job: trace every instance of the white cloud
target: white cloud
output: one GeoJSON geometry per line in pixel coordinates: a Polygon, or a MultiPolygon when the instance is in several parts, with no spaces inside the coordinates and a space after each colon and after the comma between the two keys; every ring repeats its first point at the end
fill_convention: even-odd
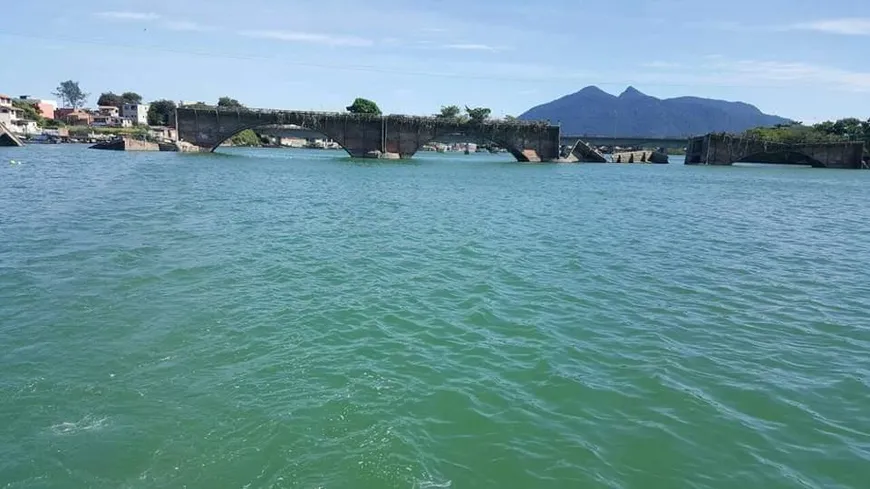
{"type": "Polygon", "coordinates": [[[162,24],[166,29],[177,31],[204,32],[205,31],[213,30],[212,27],[196,23],[196,22],[184,20],[174,20],[170,21],[167,21],[162,24]]]}
{"type": "MultiPolygon", "coordinates": [[[[870,72],[855,71],[839,68],[802,62],[743,59],[737,60],[719,56],[709,56],[700,58],[695,65],[687,65],[679,69],[666,70],[654,69],[633,75],[631,82],[637,84],[680,86],[690,87],[694,86],[774,88],[799,87],[822,90],[837,90],[855,92],[870,92],[870,72]]],[[[618,74],[610,74],[602,73],[597,76],[613,76],[613,82],[629,81],[619,78],[618,74]]]]}
{"type": "Polygon", "coordinates": [[[870,90],[870,72],[860,72],[800,62],[765,61],[751,60],[739,60],[735,61],[724,61],[712,64],[710,68],[722,70],[726,75],[741,77],[751,80],[767,81],[790,85],[806,84],[864,92],[870,90]]]}
{"type": "Polygon", "coordinates": [[[448,49],[460,50],[479,51],[497,51],[498,49],[492,46],[484,44],[448,44],[441,47],[448,49]]]}
{"type": "Polygon", "coordinates": [[[113,20],[128,21],[151,21],[159,19],[161,17],[154,13],[145,12],[123,11],[106,11],[95,13],[94,15],[101,18],[113,20]]]}
{"type": "Polygon", "coordinates": [[[828,19],[811,22],[795,24],[789,27],[790,30],[809,30],[834,34],[847,35],[870,36],[870,18],[842,18],[840,19],[828,19]]]}
{"type": "Polygon", "coordinates": [[[343,46],[366,47],[374,45],[372,40],[350,36],[338,36],[326,34],[312,33],[289,31],[269,31],[255,30],[253,31],[241,31],[237,34],[247,37],[262,39],[267,39],[291,42],[297,42],[319,44],[333,46],[343,46]]]}

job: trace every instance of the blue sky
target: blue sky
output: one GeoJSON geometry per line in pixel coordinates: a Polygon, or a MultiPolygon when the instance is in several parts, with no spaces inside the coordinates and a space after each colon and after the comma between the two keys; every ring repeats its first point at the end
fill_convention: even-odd
{"type": "Polygon", "coordinates": [[[656,97],[691,95],[749,102],[768,112],[809,122],[847,116],[870,118],[870,0],[732,0],[726,3],[695,0],[483,0],[365,0],[246,0],[91,0],[74,5],[60,0],[32,0],[28,2],[5,2],[1,10],[0,47],[5,54],[0,74],[0,93],[48,98],[59,81],[74,79],[95,98],[101,91],[137,91],[148,100],[163,98],[212,102],[226,94],[250,106],[339,111],[358,95],[373,99],[388,113],[428,114],[447,104],[491,107],[495,115],[518,114],[531,107],[593,84],[615,94],[629,85],[656,97]]]}

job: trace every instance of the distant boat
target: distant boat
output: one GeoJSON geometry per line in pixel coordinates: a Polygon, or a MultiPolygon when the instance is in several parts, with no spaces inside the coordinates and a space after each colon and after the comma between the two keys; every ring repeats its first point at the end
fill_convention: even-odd
{"type": "Polygon", "coordinates": [[[59,142],[58,138],[53,137],[45,134],[41,134],[37,136],[28,140],[29,143],[34,144],[58,144],[59,142]]]}

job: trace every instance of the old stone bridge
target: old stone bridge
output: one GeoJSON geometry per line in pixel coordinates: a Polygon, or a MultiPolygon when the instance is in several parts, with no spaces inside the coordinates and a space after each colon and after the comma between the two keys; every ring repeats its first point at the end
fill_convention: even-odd
{"type": "Polygon", "coordinates": [[[410,158],[425,144],[439,138],[461,134],[473,140],[490,141],[508,150],[518,161],[527,162],[553,161],[560,157],[560,128],[544,122],[500,121],[489,121],[481,123],[465,123],[440,118],[391,115],[383,116],[363,114],[313,112],[285,110],[207,108],[190,108],[180,107],[176,112],[179,139],[192,144],[204,151],[212,151],[223,142],[239,132],[264,126],[295,125],[323,134],[340,145],[353,157],[374,157],[390,155],[394,157],[410,158]]]}
{"type": "Polygon", "coordinates": [[[685,164],[690,165],[729,165],[738,162],[789,164],[808,165],[819,168],[833,168],[856,169],[867,168],[868,164],[864,158],[864,142],[823,143],[811,144],[784,144],[731,136],[726,134],[707,134],[709,135],[689,139],[685,164]]]}

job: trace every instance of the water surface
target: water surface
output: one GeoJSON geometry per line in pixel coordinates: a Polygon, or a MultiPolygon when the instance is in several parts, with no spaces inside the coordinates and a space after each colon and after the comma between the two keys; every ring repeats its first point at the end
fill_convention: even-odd
{"type": "Polygon", "coordinates": [[[644,165],[523,165],[504,155],[421,155],[411,162],[358,162],[329,151],[227,150],[221,155],[98,152],[72,145],[0,150],[0,488],[426,488],[863,488],[870,476],[870,172],[779,167],[733,168],[644,165]]]}

